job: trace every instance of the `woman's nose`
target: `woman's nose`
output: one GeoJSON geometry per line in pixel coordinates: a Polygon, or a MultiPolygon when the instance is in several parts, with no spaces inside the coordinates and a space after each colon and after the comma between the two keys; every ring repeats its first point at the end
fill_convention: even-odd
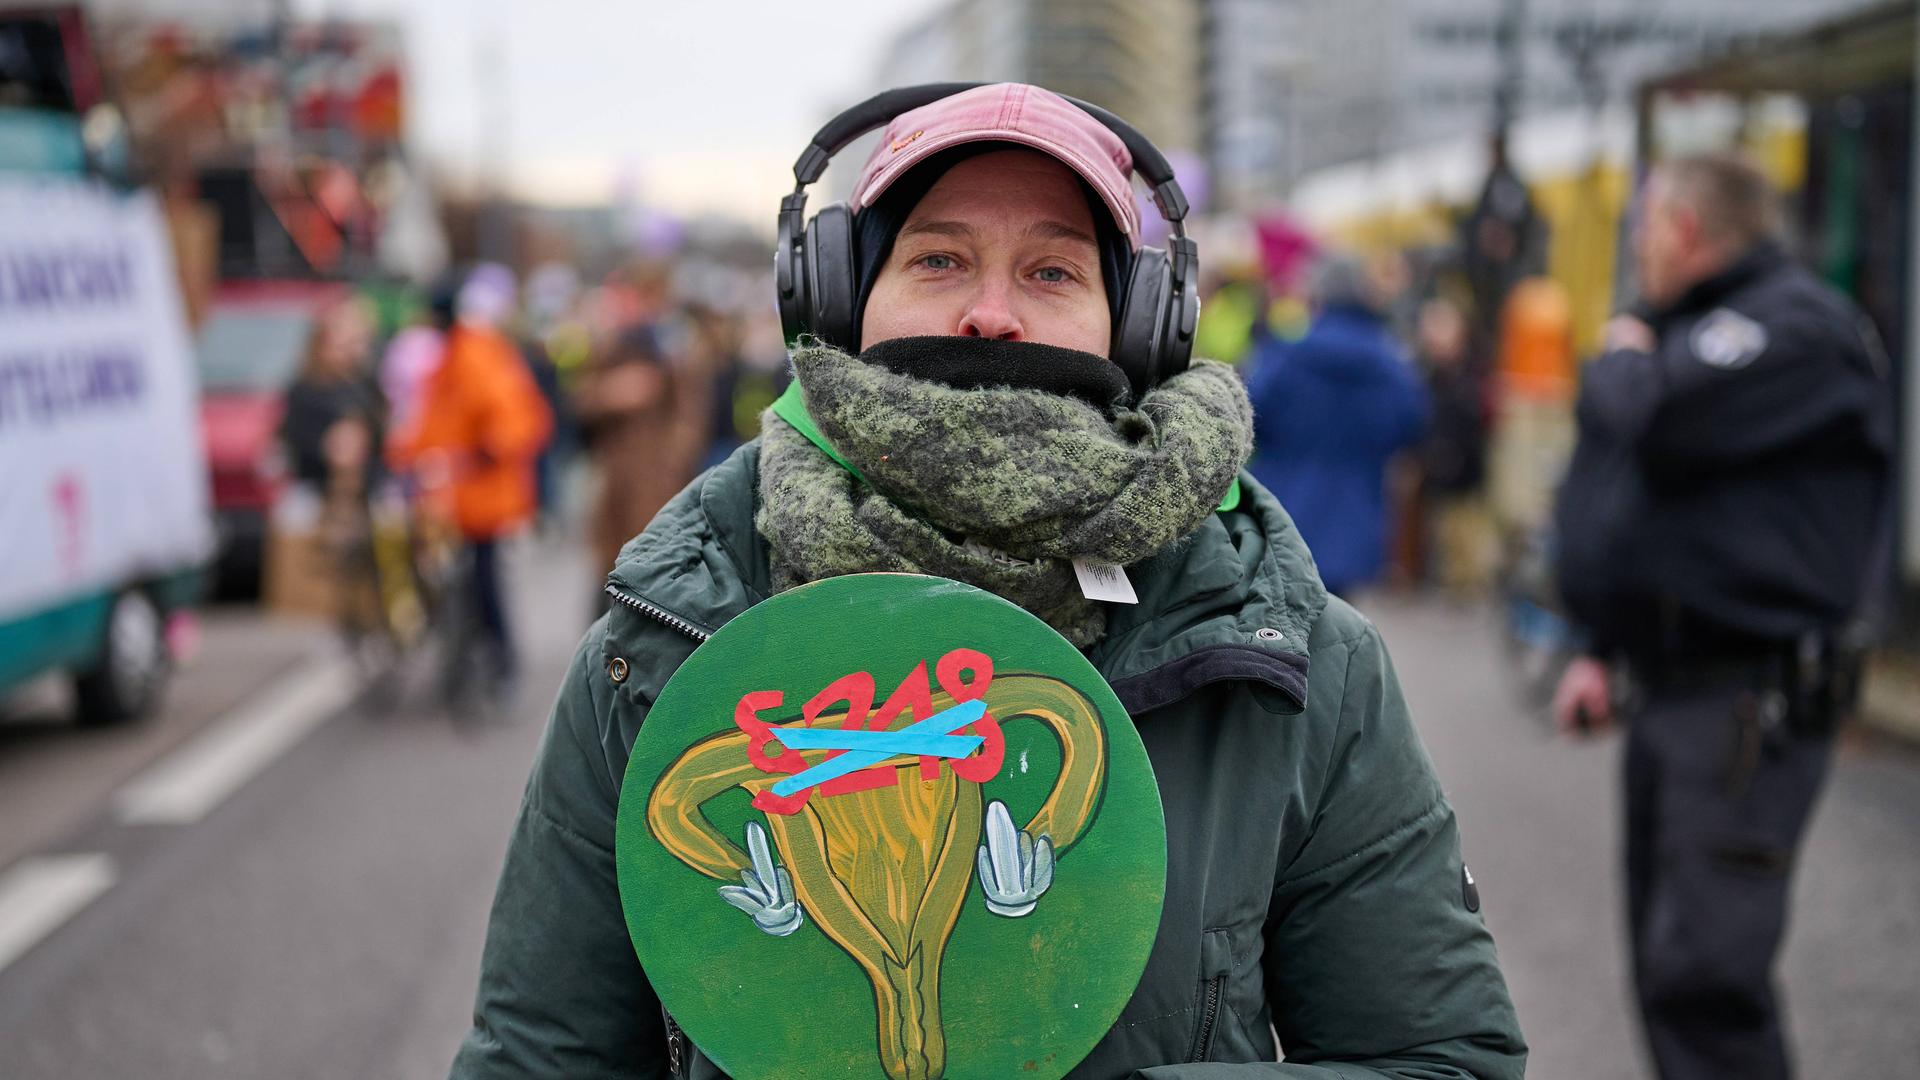
{"type": "Polygon", "coordinates": [[[1024,329],[1018,316],[1013,309],[1011,291],[1004,284],[986,283],[976,292],[963,312],[956,332],[959,336],[980,337],[1002,340],[1020,341],[1024,339],[1024,329]]]}

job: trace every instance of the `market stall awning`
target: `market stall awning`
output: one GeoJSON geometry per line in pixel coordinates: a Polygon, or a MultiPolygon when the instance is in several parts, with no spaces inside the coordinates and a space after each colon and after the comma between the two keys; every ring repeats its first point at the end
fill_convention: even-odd
{"type": "Polygon", "coordinates": [[[1897,3],[1877,5],[1845,17],[1815,25],[1801,32],[1730,48],[1692,67],[1651,79],[1641,86],[1642,98],[1691,93],[1723,93],[1741,95],[1779,93],[1823,97],[1910,79],[1914,70],[1916,53],[1916,4],[1910,0],[1897,3]]]}

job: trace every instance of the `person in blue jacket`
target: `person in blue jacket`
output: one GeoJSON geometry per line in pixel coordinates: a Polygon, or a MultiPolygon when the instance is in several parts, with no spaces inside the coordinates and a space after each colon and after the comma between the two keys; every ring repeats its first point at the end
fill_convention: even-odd
{"type": "Polygon", "coordinates": [[[1247,377],[1256,417],[1252,473],[1281,499],[1305,539],[1328,588],[1343,596],[1375,579],[1384,563],[1386,532],[1384,473],[1389,457],[1423,438],[1430,406],[1417,374],[1390,330],[1365,269],[1351,258],[1333,257],[1318,266],[1311,295],[1317,314],[1307,334],[1295,343],[1271,340],[1261,346],[1247,377]]]}

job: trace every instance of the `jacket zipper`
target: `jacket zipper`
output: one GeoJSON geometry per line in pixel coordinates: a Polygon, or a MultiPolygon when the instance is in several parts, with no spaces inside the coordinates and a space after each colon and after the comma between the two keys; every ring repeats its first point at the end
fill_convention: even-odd
{"type": "Polygon", "coordinates": [[[692,623],[626,592],[609,583],[604,589],[605,593],[618,602],[698,641],[705,642],[712,636],[711,632],[702,629],[692,623]]]}
{"type": "Polygon", "coordinates": [[[1196,1037],[1194,1049],[1190,1058],[1191,1062],[1206,1062],[1211,1049],[1211,1044],[1223,993],[1224,976],[1218,976],[1208,981],[1201,1024],[1196,1037]]]}
{"type": "Polygon", "coordinates": [[[683,1056],[682,1051],[684,1036],[682,1030],[672,1016],[663,1011],[668,1048],[670,1076],[677,1078],[682,1077],[683,1056]]]}
{"type": "MultiPolygon", "coordinates": [[[[611,584],[604,586],[605,593],[618,602],[700,642],[708,640],[712,634],[689,622],[618,588],[611,584]]],[[[662,1010],[664,1021],[668,1054],[669,1075],[677,1080],[683,1076],[685,1037],[683,1031],[671,1015],[662,1010]]]]}

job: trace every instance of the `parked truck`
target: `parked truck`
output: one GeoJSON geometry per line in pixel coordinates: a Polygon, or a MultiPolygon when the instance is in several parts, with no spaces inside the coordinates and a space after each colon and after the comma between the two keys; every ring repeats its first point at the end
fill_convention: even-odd
{"type": "Polygon", "coordinates": [[[79,720],[103,724],[137,718],[155,708],[164,689],[214,545],[193,347],[165,218],[155,193],[133,184],[114,165],[115,113],[103,98],[80,10],[69,8],[0,10],[0,697],[53,673],[73,680],[79,720]]]}

